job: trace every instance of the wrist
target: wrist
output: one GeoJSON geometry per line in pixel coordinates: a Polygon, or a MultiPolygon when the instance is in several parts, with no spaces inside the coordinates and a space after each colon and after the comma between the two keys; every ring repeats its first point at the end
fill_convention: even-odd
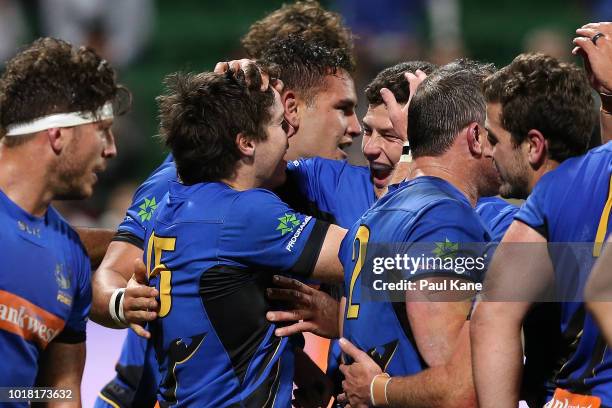
{"type": "Polygon", "coordinates": [[[387,394],[387,386],[391,379],[390,375],[387,373],[376,374],[372,380],[370,386],[370,400],[371,404],[375,407],[388,407],[389,405],[387,394]]]}
{"type": "Polygon", "coordinates": [[[125,319],[123,308],[125,288],[116,288],[113,292],[109,301],[109,305],[108,305],[110,317],[116,325],[122,328],[128,327],[129,325],[125,319]]]}

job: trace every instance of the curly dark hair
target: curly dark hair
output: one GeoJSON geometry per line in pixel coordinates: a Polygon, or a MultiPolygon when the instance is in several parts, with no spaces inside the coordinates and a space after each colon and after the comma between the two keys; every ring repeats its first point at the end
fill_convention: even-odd
{"type": "Polygon", "coordinates": [[[320,43],[309,42],[300,36],[292,35],[287,38],[271,41],[258,63],[282,80],[286,88],[294,91],[300,95],[307,103],[311,103],[324,84],[324,80],[327,75],[333,75],[342,70],[352,72],[354,67],[348,53],[341,49],[332,49],[320,43]]]}
{"type": "Polygon", "coordinates": [[[368,84],[365,90],[365,94],[369,104],[374,106],[384,103],[380,91],[383,87],[389,89],[395,97],[398,103],[407,103],[410,95],[409,88],[409,84],[403,73],[414,72],[419,69],[429,76],[438,67],[435,64],[423,61],[406,61],[385,69],[378,73],[374,79],[368,84]]]}
{"type": "Polygon", "coordinates": [[[78,111],[93,113],[107,102],[116,100],[120,89],[129,95],[127,89],[117,85],[115,71],[91,49],[83,47],[77,48],[62,40],[51,38],[40,38],[19,53],[7,63],[5,71],[0,79],[0,138],[5,135],[7,127],[12,124],[26,122],[51,114],[78,111]]]}
{"type": "Polygon", "coordinates": [[[574,64],[561,62],[552,57],[537,53],[519,55],[508,65],[486,79],[484,86],[485,97],[488,103],[501,103],[501,125],[511,133],[513,142],[517,147],[526,138],[530,129],[538,129],[548,141],[548,154],[551,159],[561,162],[567,158],[583,154],[587,151],[595,122],[593,111],[593,100],[590,87],[584,71],[574,64]]]}
{"type": "Polygon", "coordinates": [[[285,4],[279,9],[272,12],[260,20],[252,24],[247,34],[242,38],[241,42],[249,57],[255,59],[261,58],[269,43],[276,39],[286,38],[291,35],[300,34],[306,41],[320,43],[331,49],[344,49],[354,65],[352,58],[353,46],[353,35],[350,29],[344,25],[340,14],[326,10],[315,0],[296,1],[292,4],[285,4]]]}
{"type": "Polygon", "coordinates": [[[240,157],[240,153],[235,141],[238,134],[242,132],[255,140],[264,140],[268,137],[264,128],[271,119],[269,108],[274,104],[274,94],[270,87],[265,93],[254,87],[248,89],[243,72],[235,74],[230,70],[224,74],[209,73],[176,73],[165,77],[166,93],[158,97],[160,125],[160,136],[166,146],[171,149],[181,180],[187,185],[208,181],[218,181],[231,176],[240,157]]]}

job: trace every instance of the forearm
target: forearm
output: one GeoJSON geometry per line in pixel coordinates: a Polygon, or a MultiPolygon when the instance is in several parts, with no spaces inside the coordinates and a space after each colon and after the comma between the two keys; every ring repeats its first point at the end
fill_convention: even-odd
{"type": "Polygon", "coordinates": [[[504,313],[504,309],[509,310],[512,304],[498,302],[478,303],[471,324],[471,335],[474,377],[479,406],[483,408],[516,408],[519,401],[522,367],[521,323],[519,319],[507,318],[508,314],[504,313]]]}
{"type": "Polygon", "coordinates": [[[392,378],[387,388],[387,397],[391,407],[403,407],[432,408],[436,407],[445,408],[467,408],[476,406],[476,395],[473,382],[471,360],[469,332],[470,328],[467,322],[455,335],[456,342],[452,354],[444,363],[431,367],[411,376],[392,378]]]}
{"type": "Polygon", "coordinates": [[[129,243],[113,241],[110,245],[106,255],[100,266],[93,276],[92,281],[93,297],[90,318],[97,323],[109,327],[118,327],[111,318],[109,311],[109,302],[114,291],[118,288],[125,288],[133,273],[133,264],[135,259],[142,258],[143,250],[129,243]]]}
{"type": "Polygon", "coordinates": [[[94,270],[99,266],[103,259],[109,245],[116,231],[108,229],[80,227],[75,227],[80,239],[84,246],[90,259],[92,270],[94,270]]]}
{"type": "MultiPolygon", "coordinates": [[[[92,281],[92,290],[93,294],[92,299],[92,305],[90,313],[90,319],[95,322],[101,325],[112,328],[120,328],[112,319],[109,310],[109,303],[114,291],[119,288],[125,288],[129,280],[122,277],[120,273],[112,270],[105,270],[103,273],[104,275],[92,281]]],[[[102,275],[101,268],[93,275],[102,275]]]]}
{"type": "Polygon", "coordinates": [[[43,387],[50,387],[65,390],[70,390],[71,394],[71,400],[47,402],[43,404],[32,404],[33,407],[40,406],[56,408],[70,407],[71,408],[81,408],[81,394],[80,390],[85,361],[85,342],[73,344],[52,342],[43,353],[39,361],[39,370],[36,381],[36,386],[43,387]]]}
{"type": "Polygon", "coordinates": [[[406,377],[392,377],[387,387],[387,397],[390,407],[402,408],[406,407],[417,408],[461,408],[476,407],[476,399],[473,384],[469,372],[458,378],[451,373],[446,366],[438,366],[423,371],[415,375],[406,377]]]}
{"type": "Polygon", "coordinates": [[[333,224],[330,225],[317,260],[311,278],[324,282],[331,283],[342,283],[344,279],[344,272],[343,267],[338,257],[338,253],[342,240],[346,234],[346,230],[333,224]]]}

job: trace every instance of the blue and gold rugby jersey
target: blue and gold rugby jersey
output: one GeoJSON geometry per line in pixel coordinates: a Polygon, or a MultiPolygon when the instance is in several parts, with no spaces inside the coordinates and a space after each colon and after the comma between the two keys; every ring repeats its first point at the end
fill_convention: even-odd
{"type": "MultiPolygon", "coordinates": [[[[461,243],[483,243],[492,240],[489,231],[462,193],[446,181],[433,177],[420,177],[400,184],[399,188],[382,197],[349,231],[341,245],[340,258],[344,267],[346,304],[343,336],[365,351],[390,375],[408,375],[421,371],[425,366],[412,337],[405,310],[404,302],[376,301],[366,300],[366,286],[362,281],[372,278],[372,271],[362,267],[372,264],[372,259],[380,255],[379,250],[389,255],[382,246],[397,243],[416,243],[434,246],[457,245],[461,252],[461,243]]],[[[457,276],[453,271],[416,270],[412,278],[426,277],[428,273],[437,276],[457,276]]],[[[484,278],[475,271],[465,271],[461,278],[479,282],[484,278]]],[[[403,248],[410,248],[410,244],[404,244],[403,248]]]]}
{"type": "Polygon", "coordinates": [[[162,377],[158,397],[161,406],[210,406],[289,407],[293,382],[293,353],[287,338],[279,338],[274,335],[275,325],[265,320],[265,313],[272,307],[264,294],[273,273],[289,273],[299,276],[309,276],[315,264],[329,224],[293,211],[269,190],[255,189],[239,192],[222,183],[203,183],[187,186],[174,181],[170,186],[169,194],[158,207],[145,239],[145,262],[150,275],[150,283],[160,291],[160,316],[151,326],[162,377]]]}
{"type": "MultiPolygon", "coordinates": [[[[543,176],[515,218],[541,233],[549,243],[578,243],[560,248],[550,253],[555,271],[555,288],[560,298],[567,299],[580,299],[588,276],[601,248],[601,244],[612,229],[610,222],[610,211],[612,207],[612,143],[609,142],[581,156],[566,160],[555,169],[543,176]],[[579,243],[592,243],[587,246],[579,243]]],[[[549,398],[556,387],[581,395],[592,395],[600,398],[603,406],[612,406],[612,357],[590,313],[586,312],[582,302],[562,302],[560,326],[564,351],[555,375],[548,384],[549,398]]]]}
{"type": "MultiPolygon", "coordinates": [[[[351,165],[345,161],[341,161],[318,158],[296,160],[288,163],[287,172],[288,180],[278,194],[292,209],[338,225],[348,229],[373,203],[376,199],[367,167],[351,165]]],[[[128,331],[116,369],[118,375],[105,386],[96,402],[95,408],[112,408],[111,402],[136,407],[153,405],[156,397],[157,385],[160,379],[153,348],[145,339],[137,335],[132,331],[128,331]]],[[[169,182],[176,180],[176,168],[170,154],[166,159],[135,192],[132,203],[114,239],[129,242],[141,248],[147,226],[155,209],[168,190],[169,182]]]]}
{"type": "Polygon", "coordinates": [[[3,264],[0,276],[0,348],[3,358],[2,364],[4,368],[0,370],[0,387],[16,386],[29,387],[34,385],[38,367],[38,359],[50,342],[80,343],[85,341],[85,329],[91,301],[90,265],[88,256],[76,233],[52,206],[43,217],[36,217],[23,210],[0,191],[0,241],[3,247],[3,264]]]}

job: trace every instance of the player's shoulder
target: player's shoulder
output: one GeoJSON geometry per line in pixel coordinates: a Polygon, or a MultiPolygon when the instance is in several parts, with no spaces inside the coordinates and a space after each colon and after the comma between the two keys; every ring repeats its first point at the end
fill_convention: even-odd
{"type": "Polygon", "coordinates": [[[239,206],[244,210],[250,212],[261,212],[268,206],[282,205],[286,206],[277,194],[267,189],[261,188],[254,188],[243,191],[238,191],[234,192],[232,202],[234,206],[239,206]]]}
{"type": "Polygon", "coordinates": [[[177,179],[177,173],[175,161],[171,160],[171,156],[169,156],[162,164],[153,171],[141,186],[142,187],[150,186],[156,184],[161,183],[165,183],[164,188],[167,188],[167,182],[177,179]]]}
{"type": "Polygon", "coordinates": [[[518,207],[499,197],[495,196],[489,197],[482,197],[477,201],[475,209],[478,214],[491,212],[496,214],[516,212],[518,209],[518,207]]]}
{"type": "Polygon", "coordinates": [[[315,172],[319,174],[331,173],[338,174],[347,173],[353,175],[355,174],[360,175],[368,175],[370,170],[365,166],[354,165],[345,160],[337,160],[319,157],[313,157],[309,158],[302,158],[294,160],[288,163],[288,168],[303,168],[310,172],[315,172]]]}
{"type": "Polygon", "coordinates": [[[382,206],[390,209],[417,212],[427,211],[438,208],[451,208],[455,207],[472,210],[470,203],[463,193],[446,181],[437,177],[423,176],[400,183],[398,188],[384,196],[381,202],[382,206]]]}
{"type": "Polygon", "coordinates": [[[172,156],[169,155],[163,163],[151,173],[147,179],[137,188],[134,194],[132,202],[132,206],[136,206],[140,207],[144,205],[144,210],[148,210],[150,207],[155,208],[161,199],[167,192],[169,187],[169,182],[177,180],[177,172],[175,162],[171,160],[172,156]]]}
{"type": "Polygon", "coordinates": [[[168,199],[162,205],[162,217],[175,217],[179,214],[183,220],[220,219],[251,217],[263,215],[271,206],[282,205],[286,206],[276,194],[269,190],[261,188],[250,189],[242,191],[236,190],[222,182],[208,182],[191,185],[184,185],[177,181],[170,183],[168,199]]]}
{"type": "Polygon", "coordinates": [[[555,169],[545,174],[537,183],[536,188],[546,188],[550,185],[558,183],[563,184],[567,187],[567,185],[578,181],[582,178],[588,178],[595,175],[600,174],[602,170],[606,170],[610,171],[612,167],[612,141],[594,148],[582,155],[569,158],[560,163],[555,169]]]}
{"type": "Polygon", "coordinates": [[[76,231],[62,215],[51,205],[49,205],[47,213],[47,222],[50,227],[58,233],[82,248],[83,246],[76,231]]]}
{"type": "MultiPolygon", "coordinates": [[[[46,217],[49,228],[53,231],[53,235],[50,239],[54,240],[56,244],[60,244],[65,249],[78,257],[75,259],[89,259],[87,252],[77,232],[59,212],[54,207],[50,205],[47,211],[46,217]]],[[[86,265],[89,265],[88,260],[86,265]]]]}

